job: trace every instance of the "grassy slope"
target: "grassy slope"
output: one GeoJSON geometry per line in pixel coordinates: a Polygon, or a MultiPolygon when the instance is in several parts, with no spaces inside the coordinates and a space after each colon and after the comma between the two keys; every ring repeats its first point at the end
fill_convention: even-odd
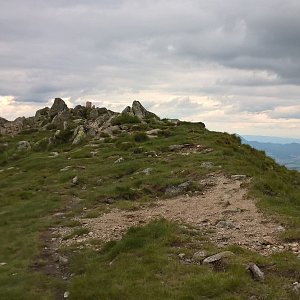
{"type": "MultiPolygon", "coordinates": [[[[33,133],[29,135],[20,135],[14,138],[2,137],[1,141],[9,141],[9,148],[2,149],[0,156],[0,186],[1,193],[0,204],[0,261],[8,264],[0,267],[0,299],[53,299],[57,290],[70,290],[72,299],[192,299],[246,299],[251,295],[261,295],[263,299],[290,299],[290,286],[293,281],[299,280],[300,264],[290,253],[279,254],[269,258],[263,258],[235,247],[233,249],[238,255],[216,271],[209,266],[185,265],[179,263],[176,254],[183,252],[192,254],[201,247],[213,253],[215,247],[202,239],[201,233],[193,234],[165,221],[154,222],[147,226],[129,231],[122,241],[106,245],[100,253],[89,249],[63,249],[71,258],[69,268],[74,275],[68,283],[29,269],[43,246],[39,236],[46,227],[60,225],[51,216],[53,212],[58,211],[75,195],[83,200],[68,213],[69,218],[77,214],[84,214],[83,208],[88,208],[89,217],[95,217],[107,209],[106,200],[113,199],[113,206],[131,209],[158,196],[163,196],[163,191],[166,186],[190,179],[196,181],[206,174],[220,168],[208,169],[201,167],[202,162],[209,161],[231,174],[245,174],[253,177],[250,193],[260,199],[258,205],[264,210],[272,214],[290,228],[282,238],[292,241],[300,241],[300,174],[279,166],[264,154],[240,143],[238,139],[231,135],[207,131],[196,124],[183,123],[177,127],[163,125],[164,136],[149,141],[137,142],[130,135],[122,134],[115,140],[106,139],[94,146],[84,145],[73,147],[68,144],[56,146],[44,152],[17,152],[15,145],[18,140],[37,141],[51,133],[33,133]],[[169,144],[194,143],[205,145],[214,149],[212,153],[183,156],[168,150],[169,144]],[[267,267],[268,278],[264,285],[250,280],[243,264],[252,259],[267,267]],[[149,167],[154,169],[148,177],[135,173],[149,167]],[[54,158],[47,157],[50,150],[60,152],[59,156],[54,158]],[[73,187],[70,180],[78,174],[79,184],[73,187]],[[160,157],[149,157],[145,152],[160,152],[160,157]],[[65,173],[58,170],[68,165],[75,166],[65,173]],[[120,157],[124,158],[123,163],[113,164],[120,157]],[[98,152],[93,158],[91,151],[98,152]],[[85,166],[84,170],[77,166],[85,166]]],[[[142,125],[132,125],[141,130],[149,129],[142,125]]],[[[68,219],[62,222],[70,223],[68,219]]],[[[79,232],[80,228],[74,227],[79,232]]]]}

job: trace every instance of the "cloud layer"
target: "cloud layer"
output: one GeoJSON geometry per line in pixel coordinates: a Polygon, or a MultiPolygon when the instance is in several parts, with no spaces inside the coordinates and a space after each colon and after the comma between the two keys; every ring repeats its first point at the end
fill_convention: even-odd
{"type": "Polygon", "coordinates": [[[155,111],[164,115],[206,122],[209,128],[243,133],[281,135],[300,137],[300,30],[300,2],[292,0],[283,1],[275,0],[232,1],[166,0],[139,1],[135,0],[73,0],[33,1],[10,0],[1,2],[0,25],[0,115],[10,119],[23,114],[32,114],[35,108],[44,106],[55,97],[67,97],[74,104],[90,99],[101,105],[119,110],[134,99],[139,99],[155,111]]]}

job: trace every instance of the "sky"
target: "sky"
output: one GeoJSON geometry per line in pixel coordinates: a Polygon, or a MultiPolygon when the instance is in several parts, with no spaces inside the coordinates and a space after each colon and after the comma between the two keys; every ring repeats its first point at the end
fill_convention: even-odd
{"type": "Polygon", "coordinates": [[[0,0],[0,116],[10,120],[20,116],[32,116],[37,109],[51,105],[55,97],[62,97],[70,107],[90,101],[98,106],[120,111],[134,100],[139,100],[148,109],[162,117],[177,118],[184,120],[204,122],[208,129],[233,133],[290,137],[300,138],[300,0],[227,0],[142,0],[0,0]]]}

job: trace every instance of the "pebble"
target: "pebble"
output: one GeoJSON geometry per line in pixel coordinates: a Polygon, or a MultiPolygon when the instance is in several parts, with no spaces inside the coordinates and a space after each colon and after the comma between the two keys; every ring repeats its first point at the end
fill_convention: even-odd
{"type": "Polygon", "coordinates": [[[179,256],[178,257],[181,259],[182,259],[187,255],[185,253],[181,253],[177,255],[179,256]]]}
{"type": "Polygon", "coordinates": [[[70,293],[68,291],[64,292],[64,295],[63,296],[65,299],[68,298],[70,293]]]}
{"type": "Polygon", "coordinates": [[[205,264],[213,263],[222,259],[222,258],[226,258],[234,255],[234,253],[230,251],[223,251],[225,252],[221,252],[211,256],[205,258],[202,263],[205,264]]]}
{"type": "Polygon", "coordinates": [[[0,266],[4,266],[8,264],[6,262],[2,262],[1,261],[0,266]]]}

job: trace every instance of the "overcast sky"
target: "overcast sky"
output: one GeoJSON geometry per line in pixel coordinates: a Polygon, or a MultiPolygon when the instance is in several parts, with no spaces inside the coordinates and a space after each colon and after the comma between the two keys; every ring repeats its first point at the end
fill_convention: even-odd
{"type": "Polygon", "coordinates": [[[300,137],[300,0],[230,0],[226,1],[206,0],[127,0],[0,0],[0,116],[11,120],[21,115],[30,116],[39,108],[50,105],[55,97],[65,98],[71,107],[91,99],[97,106],[103,106],[119,111],[134,100],[139,100],[149,109],[161,116],[206,122],[208,129],[246,134],[300,137]]]}

